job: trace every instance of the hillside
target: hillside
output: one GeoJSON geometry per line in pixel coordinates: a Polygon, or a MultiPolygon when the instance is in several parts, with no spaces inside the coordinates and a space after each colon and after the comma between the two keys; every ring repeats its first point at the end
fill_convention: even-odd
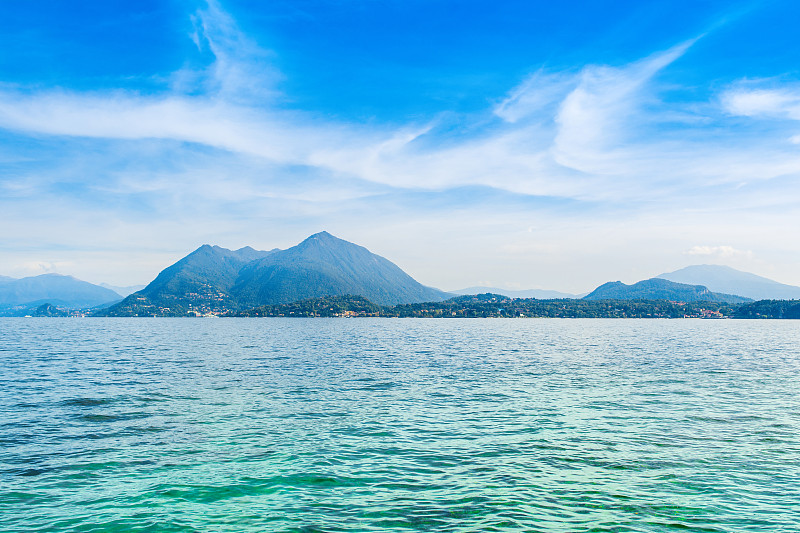
{"type": "Polygon", "coordinates": [[[288,303],[300,300],[325,296],[359,295],[379,305],[444,300],[448,295],[438,290],[423,286],[394,264],[362,247],[335,237],[325,231],[311,236],[296,246],[276,253],[247,265],[241,272],[232,291],[242,306],[249,307],[260,305],[288,303]]]}
{"type": "Polygon", "coordinates": [[[735,318],[752,319],[800,319],[800,302],[796,301],[776,300],[762,300],[739,306],[736,310],[734,316],[735,318]]]}
{"type": "Polygon", "coordinates": [[[700,301],[734,303],[740,303],[749,301],[749,299],[734,295],[718,293],[713,292],[701,285],[689,285],[658,278],[653,278],[628,285],[618,281],[605,283],[583,298],[587,300],[664,300],[682,302],[693,302],[700,301]]]}
{"type": "Polygon", "coordinates": [[[238,307],[236,300],[229,293],[235,283],[240,271],[246,264],[267,256],[275,251],[257,251],[249,247],[233,251],[220,247],[205,244],[164,270],[149,284],[143,289],[128,296],[120,303],[101,313],[114,316],[157,315],[171,316],[184,315],[190,310],[220,313],[238,307]]]}

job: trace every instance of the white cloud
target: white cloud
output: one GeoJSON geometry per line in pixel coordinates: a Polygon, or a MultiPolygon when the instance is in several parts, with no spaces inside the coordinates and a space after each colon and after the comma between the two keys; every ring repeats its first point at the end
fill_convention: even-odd
{"type": "Polygon", "coordinates": [[[722,103],[726,111],[733,115],[752,117],[765,117],[788,118],[794,120],[800,120],[800,89],[792,88],[769,89],[751,88],[752,83],[744,83],[733,87],[724,92],[721,98],[722,103]]]}
{"type": "Polygon", "coordinates": [[[50,273],[57,273],[74,266],[74,263],[70,261],[30,261],[19,265],[12,270],[15,274],[20,274],[23,276],[33,276],[50,273]]]}
{"type": "Polygon", "coordinates": [[[685,252],[686,255],[701,256],[713,256],[721,258],[752,258],[753,255],[751,251],[739,250],[731,246],[724,245],[720,246],[696,245],[685,252]]]}
{"type": "Polygon", "coordinates": [[[66,93],[47,93],[31,96],[25,96],[6,93],[0,95],[0,125],[6,128],[45,134],[132,140],[154,138],[196,143],[291,164],[303,162],[308,152],[321,144],[331,144],[326,138],[327,128],[309,128],[291,123],[290,119],[257,109],[233,104],[216,98],[172,96],[164,97],[142,97],[124,93],[97,96],[66,93]]]}

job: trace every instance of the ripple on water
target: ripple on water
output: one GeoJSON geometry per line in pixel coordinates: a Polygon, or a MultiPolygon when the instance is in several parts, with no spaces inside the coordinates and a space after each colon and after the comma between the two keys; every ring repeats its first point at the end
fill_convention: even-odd
{"type": "Polygon", "coordinates": [[[0,320],[0,531],[551,531],[800,531],[800,398],[796,393],[800,371],[800,332],[790,323],[777,321],[407,320],[41,320],[0,320]]]}

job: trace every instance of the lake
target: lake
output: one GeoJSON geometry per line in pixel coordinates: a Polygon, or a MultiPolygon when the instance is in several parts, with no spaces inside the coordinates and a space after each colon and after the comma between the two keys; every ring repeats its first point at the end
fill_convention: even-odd
{"type": "Polygon", "coordinates": [[[680,531],[800,531],[800,321],[477,319],[21,319],[0,318],[0,531],[568,531],[573,532],[680,531]]]}

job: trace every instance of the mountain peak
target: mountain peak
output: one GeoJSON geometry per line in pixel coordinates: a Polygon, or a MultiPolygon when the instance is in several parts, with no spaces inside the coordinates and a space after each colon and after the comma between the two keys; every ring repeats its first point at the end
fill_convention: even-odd
{"type": "Polygon", "coordinates": [[[217,245],[203,244],[192,253],[210,253],[217,252],[217,253],[221,252],[230,251],[217,245]]]}
{"type": "Polygon", "coordinates": [[[314,242],[324,243],[327,242],[347,242],[332,235],[326,231],[322,231],[308,237],[303,241],[299,244],[314,242]]]}
{"type": "Polygon", "coordinates": [[[294,250],[298,252],[309,252],[338,253],[342,251],[350,249],[354,250],[364,248],[360,246],[332,235],[326,231],[323,231],[310,236],[294,247],[286,251],[294,250]]]}

